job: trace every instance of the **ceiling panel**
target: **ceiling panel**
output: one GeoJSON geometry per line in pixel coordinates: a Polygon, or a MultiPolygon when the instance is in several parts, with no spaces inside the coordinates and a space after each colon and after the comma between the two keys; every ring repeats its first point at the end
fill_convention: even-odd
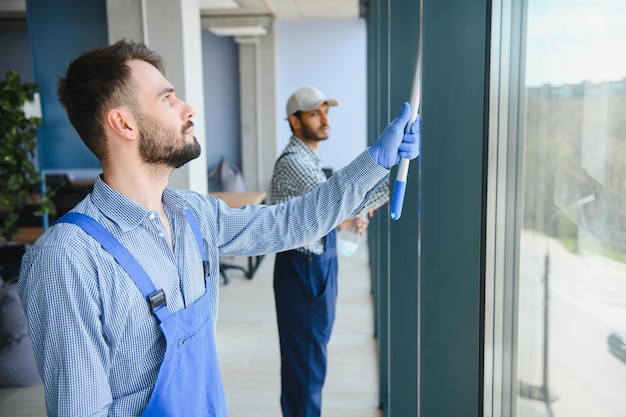
{"type": "MultiPolygon", "coordinates": [[[[367,0],[198,0],[202,17],[220,16],[237,16],[242,17],[265,16],[271,16],[275,19],[321,19],[344,18],[355,18],[362,14],[362,9],[367,0]]],[[[23,29],[26,22],[26,0],[0,0],[0,30],[13,30],[17,27],[23,29]]]]}

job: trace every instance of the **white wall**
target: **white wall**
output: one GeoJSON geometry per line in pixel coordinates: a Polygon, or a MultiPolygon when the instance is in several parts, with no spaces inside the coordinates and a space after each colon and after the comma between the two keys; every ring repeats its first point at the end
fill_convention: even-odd
{"type": "Polygon", "coordinates": [[[367,147],[366,134],[366,25],[364,19],[339,19],[335,20],[278,20],[275,25],[277,45],[277,131],[280,151],[287,145],[291,133],[285,117],[285,105],[290,94],[299,87],[310,84],[321,90],[326,96],[336,98],[339,102],[339,106],[330,108],[331,130],[329,139],[318,146],[318,153],[327,166],[337,170],[345,165],[367,147]]]}

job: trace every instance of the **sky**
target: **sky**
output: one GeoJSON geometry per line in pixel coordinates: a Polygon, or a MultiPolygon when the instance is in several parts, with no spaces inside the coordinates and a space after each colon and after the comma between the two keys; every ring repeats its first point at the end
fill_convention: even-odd
{"type": "Polygon", "coordinates": [[[528,0],[528,19],[526,61],[526,85],[537,86],[548,83],[553,85],[578,84],[584,81],[598,82],[607,81],[618,81],[626,78],[626,0],[528,0]]]}

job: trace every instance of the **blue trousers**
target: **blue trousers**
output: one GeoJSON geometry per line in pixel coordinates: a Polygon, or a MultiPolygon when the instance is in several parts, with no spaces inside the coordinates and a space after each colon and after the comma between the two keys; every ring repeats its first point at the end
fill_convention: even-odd
{"type": "Polygon", "coordinates": [[[319,417],[321,412],[321,395],[327,368],[327,346],[334,322],[337,293],[337,278],[338,268],[334,230],[326,238],[326,251],[320,255],[312,255],[294,250],[278,253],[275,260],[274,275],[274,287],[281,355],[281,406],[284,417],[319,417]]]}

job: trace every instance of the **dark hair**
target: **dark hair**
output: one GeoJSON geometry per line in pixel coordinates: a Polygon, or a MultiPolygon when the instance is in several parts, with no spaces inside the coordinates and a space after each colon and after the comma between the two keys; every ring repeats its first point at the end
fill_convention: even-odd
{"type": "Polygon", "coordinates": [[[123,39],[111,45],[85,52],[71,62],[65,75],[59,79],[57,90],[59,101],[66,110],[70,121],[87,147],[101,160],[106,159],[106,140],[104,132],[104,116],[113,107],[124,105],[135,107],[137,103],[136,95],[132,83],[128,61],[137,59],[142,60],[152,65],[164,74],[164,63],[162,58],[143,44],[123,39]]]}
{"type": "MultiPolygon", "coordinates": [[[[302,111],[299,110],[292,114],[292,115],[297,117],[301,122],[302,120],[302,111]]],[[[294,130],[293,127],[288,117],[287,120],[291,131],[293,134],[294,130]]]]}

